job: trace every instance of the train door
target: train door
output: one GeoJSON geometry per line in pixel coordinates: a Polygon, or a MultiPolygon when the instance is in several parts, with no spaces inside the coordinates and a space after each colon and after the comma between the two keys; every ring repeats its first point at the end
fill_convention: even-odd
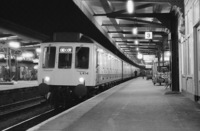
{"type": "Polygon", "coordinates": [[[100,57],[100,54],[97,48],[96,55],[96,83],[99,84],[100,82],[100,74],[99,76],[100,72],[99,70],[101,69],[99,69],[100,65],[99,61],[100,57]]]}

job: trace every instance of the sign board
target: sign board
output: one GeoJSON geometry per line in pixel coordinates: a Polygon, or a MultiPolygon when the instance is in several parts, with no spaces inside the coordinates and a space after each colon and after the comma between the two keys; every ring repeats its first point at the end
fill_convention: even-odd
{"type": "Polygon", "coordinates": [[[152,39],[153,37],[153,33],[151,32],[145,32],[145,39],[152,39]]]}
{"type": "Polygon", "coordinates": [[[155,59],[155,55],[143,55],[143,60],[152,61],[155,59]]]}
{"type": "Polygon", "coordinates": [[[152,67],[152,65],[145,65],[146,68],[151,69],[152,67]]]}

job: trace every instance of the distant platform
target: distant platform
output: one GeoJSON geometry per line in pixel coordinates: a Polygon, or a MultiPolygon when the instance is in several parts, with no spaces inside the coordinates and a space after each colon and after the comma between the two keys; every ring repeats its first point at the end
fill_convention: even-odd
{"type": "Polygon", "coordinates": [[[36,81],[14,81],[10,82],[1,82],[0,85],[0,106],[6,105],[29,99],[34,98],[40,95],[40,89],[38,87],[38,82],[36,81]]]}
{"type": "Polygon", "coordinates": [[[0,82],[0,91],[9,90],[23,88],[27,87],[31,87],[38,86],[38,82],[36,81],[13,81],[9,82],[0,82]]]}
{"type": "Polygon", "coordinates": [[[13,82],[0,82],[0,85],[13,85],[15,83],[13,82]]]}

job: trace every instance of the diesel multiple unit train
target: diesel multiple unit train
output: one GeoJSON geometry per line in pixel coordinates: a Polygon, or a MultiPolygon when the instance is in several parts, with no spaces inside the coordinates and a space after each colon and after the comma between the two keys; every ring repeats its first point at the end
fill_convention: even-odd
{"type": "Polygon", "coordinates": [[[106,88],[116,83],[130,78],[135,77],[136,71],[139,73],[139,68],[133,66],[124,61],[96,42],[88,37],[82,34],[78,33],[72,33],[68,34],[64,33],[58,33],[54,38],[54,42],[47,42],[41,44],[41,52],[39,61],[38,78],[39,86],[44,89],[49,90],[47,97],[50,99],[52,104],[56,106],[64,105],[68,103],[72,100],[78,98],[82,98],[91,94],[94,90],[106,88]]]}

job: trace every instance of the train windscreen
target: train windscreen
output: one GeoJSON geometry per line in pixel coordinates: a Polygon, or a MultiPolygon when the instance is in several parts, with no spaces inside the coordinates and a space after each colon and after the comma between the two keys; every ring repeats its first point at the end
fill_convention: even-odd
{"type": "Polygon", "coordinates": [[[89,65],[89,48],[87,47],[76,47],[76,57],[75,64],[75,68],[84,69],[88,69],[89,65]]]}
{"type": "Polygon", "coordinates": [[[58,68],[67,68],[65,69],[70,68],[71,68],[72,58],[72,47],[60,47],[59,50],[59,55],[58,68]]]}
{"type": "Polygon", "coordinates": [[[54,47],[48,46],[50,47],[45,47],[43,53],[43,61],[42,59],[43,63],[42,61],[43,68],[54,68],[55,64],[55,57],[56,51],[56,47],[54,47]]]}

